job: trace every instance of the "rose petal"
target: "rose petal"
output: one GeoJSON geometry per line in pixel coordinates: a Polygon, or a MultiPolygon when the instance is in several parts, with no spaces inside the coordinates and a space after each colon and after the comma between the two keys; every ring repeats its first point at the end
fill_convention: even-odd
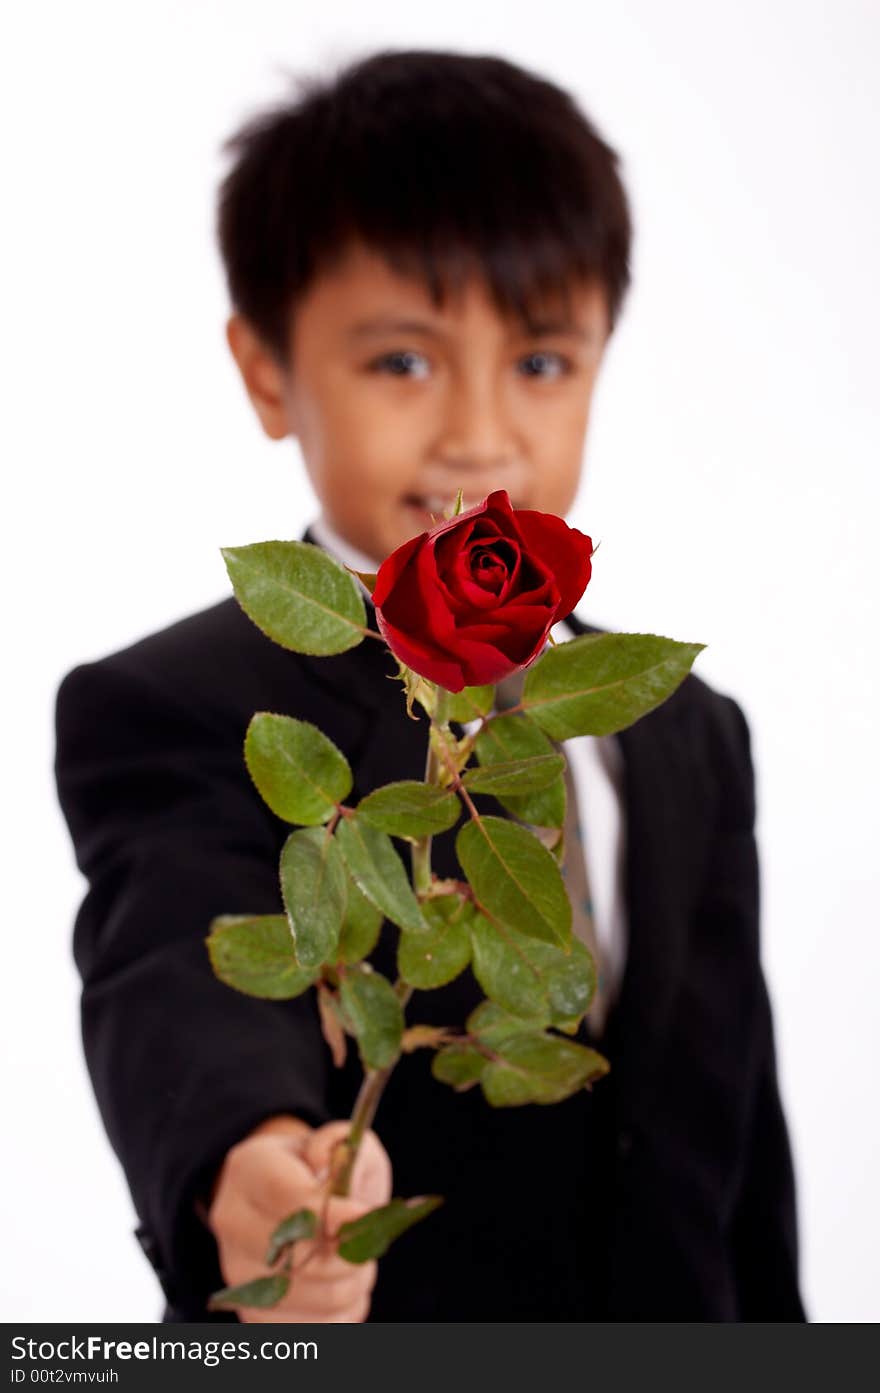
{"type": "Polygon", "coordinates": [[[557,515],[533,510],[523,509],[516,512],[516,521],[528,554],[541,558],[553,571],[560,593],[560,600],[555,619],[567,618],[584,593],[591,577],[591,538],[569,525],[557,515]]]}
{"type": "Polygon", "coordinates": [[[454,693],[460,692],[466,685],[477,685],[467,681],[461,662],[450,658],[442,658],[433,649],[423,648],[411,636],[400,631],[385,618],[382,612],[377,610],[377,623],[383,638],[398,658],[420,675],[454,693]]]}
{"type": "Polygon", "coordinates": [[[427,534],[423,533],[414,537],[394,550],[381,564],[377,573],[376,583],[371,597],[376,608],[383,605],[402,572],[415,552],[422,543],[427,534]]]}
{"type": "Polygon", "coordinates": [[[465,686],[476,686],[497,682],[517,669],[520,665],[517,659],[513,659],[501,650],[487,643],[470,644],[465,640],[460,645],[461,665],[465,686]]]}
{"type": "Polygon", "coordinates": [[[381,633],[398,658],[423,676],[440,683],[450,691],[461,691],[461,668],[448,646],[455,633],[452,617],[438,592],[433,556],[426,533],[402,545],[388,561],[405,552],[404,564],[396,566],[396,579],[383,604],[376,604],[377,623],[381,633]]]}
{"type": "Polygon", "coordinates": [[[449,588],[459,602],[458,609],[466,614],[473,609],[497,609],[505,604],[520,568],[517,543],[500,538],[493,549],[487,548],[482,540],[471,542],[459,556],[450,580],[449,588]]]}
{"type": "Polygon", "coordinates": [[[507,497],[506,491],[497,491],[487,496],[484,501],[439,524],[430,530],[429,535],[435,541],[451,529],[461,526],[463,522],[482,516],[486,512],[491,499],[495,498],[498,493],[502,493],[507,497]]]}
{"type": "Polygon", "coordinates": [[[490,589],[501,599],[509,589],[519,571],[521,555],[519,543],[514,539],[503,538],[489,545],[481,539],[473,541],[468,548],[467,559],[469,574],[477,585],[490,589]]]}
{"type": "Polygon", "coordinates": [[[553,621],[552,616],[545,612],[526,628],[519,629],[514,626],[497,626],[487,625],[473,626],[464,631],[459,639],[458,648],[462,656],[462,662],[476,663],[479,646],[493,647],[517,666],[527,662],[535,647],[544,641],[553,621]]]}
{"type": "Polygon", "coordinates": [[[422,675],[457,693],[464,686],[495,682],[533,661],[543,651],[552,623],[570,613],[590,579],[591,540],[553,514],[513,509],[506,489],[492,491],[483,502],[402,545],[380,567],[373,596],[381,633],[400,660],[422,675]]]}

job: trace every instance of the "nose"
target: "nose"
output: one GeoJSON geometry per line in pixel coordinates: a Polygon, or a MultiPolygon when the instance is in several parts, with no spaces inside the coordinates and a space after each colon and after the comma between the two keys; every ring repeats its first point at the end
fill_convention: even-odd
{"type": "Polygon", "coordinates": [[[491,475],[491,487],[506,487],[505,480],[500,475],[516,468],[521,452],[502,386],[489,375],[463,374],[450,382],[444,402],[442,425],[436,445],[435,456],[444,467],[462,478],[491,475]]]}

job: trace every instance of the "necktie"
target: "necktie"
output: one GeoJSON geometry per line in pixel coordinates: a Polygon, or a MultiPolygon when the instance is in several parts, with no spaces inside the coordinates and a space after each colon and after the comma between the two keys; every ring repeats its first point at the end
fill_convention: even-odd
{"type": "MultiPolygon", "coordinates": [[[[572,930],[591,953],[596,968],[597,988],[586,1018],[594,1037],[600,1036],[606,1019],[608,1003],[607,992],[603,990],[603,962],[596,933],[592,900],[583,845],[584,828],[580,818],[576,790],[570,761],[564,744],[559,747],[565,759],[564,777],[566,792],[566,809],[563,830],[563,861],[561,870],[572,907],[572,930]]],[[[521,670],[501,680],[496,686],[496,710],[503,711],[518,704],[521,699],[525,673],[521,670]]]]}

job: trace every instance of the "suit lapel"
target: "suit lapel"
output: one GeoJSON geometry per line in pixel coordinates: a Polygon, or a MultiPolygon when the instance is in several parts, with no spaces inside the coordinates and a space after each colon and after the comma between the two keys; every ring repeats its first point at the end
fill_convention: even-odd
{"type": "MultiPolygon", "coordinates": [[[[612,1064],[620,1110],[625,1117],[632,1117],[643,1103],[661,1056],[661,1049],[684,964],[687,925],[685,888],[687,836],[687,798],[681,796],[687,759],[672,722],[663,719],[660,708],[614,736],[622,753],[625,832],[624,894],[628,933],[627,957],[620,993],[601,1046],[612,1064]]],[[[567,621],[577,634],[600,631],[571,614],[567,621]]]]}
{"type": "MultiPolygon", "coordinates": [[[[407,715],[402,684],[398,674],[397,662],[384,642],[365,639],[360,645],[331,658],[300,655],[313,681],[334,693],[336,698],[355,704],[368,714],[368,734],[361,748],[354,772],[353,802],[380,785],[403,779],[423,779],[427,755],[428,721],[421,708],[416,704],[417,719],[407,715]]],[[[454,874],[440,867],[441,853],[446,851],[443,837],[435,840],[435,863],[438,874],[454,874]]],[[[365,605],[368,628],[378,634],[375,607],[369,602],[365,605]]],[[[301,540],[320,545],[307,528],[301,540]]]]}
{"type": "MultiPolygon", "coordinates": [[[[324,657],[301,654],[299,659],[317,686],[332,690],[338,696],[343,693],[347,699],[372,715],[388,709],[392,692],[396,700],[400,691],[399,680],[391,681],[397,677],[397,663],[384,643],[364,639],[362,643],[340,654],[324,657]]],[[[365,603],[367,625],[374,633],[378,633],[375,609],[371,603],[365,603]]],[[[307,527],[301,537],[304,542],[320,545],[307,527]]]]}

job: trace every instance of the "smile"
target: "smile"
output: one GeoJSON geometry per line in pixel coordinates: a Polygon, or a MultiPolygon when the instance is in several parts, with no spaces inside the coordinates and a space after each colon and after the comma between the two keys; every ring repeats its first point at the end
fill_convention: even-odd
{"type": "MultiPolygon", "coordinates": [[[[444,510],[454,504],[454,496],[448,497],[437,495],[425,495],[407,494],[403,500],[406,505],[434,515],[439,519],[443,516],[444,510]]],[[[479,498],[471,498],[463,497],[462,504],[462,511],[466,511],[482,502],[491,490],[487,490],[486,494],[479,498]]],[[[515,501],[511,500],[512,507],[516,508],[522,506],[515,501]]]]}
{"type": "MultiPolygon", "coordinates": [[[[454,497],[447,497],[440,495],[425,495],[407,494],[403,501],[408,505],[436,515],[440,518],[446,508],[452,506],[454,502],[454,497]]],[[[473,505],[467,501],[463,501],[463,511],[473,505]]]]}

